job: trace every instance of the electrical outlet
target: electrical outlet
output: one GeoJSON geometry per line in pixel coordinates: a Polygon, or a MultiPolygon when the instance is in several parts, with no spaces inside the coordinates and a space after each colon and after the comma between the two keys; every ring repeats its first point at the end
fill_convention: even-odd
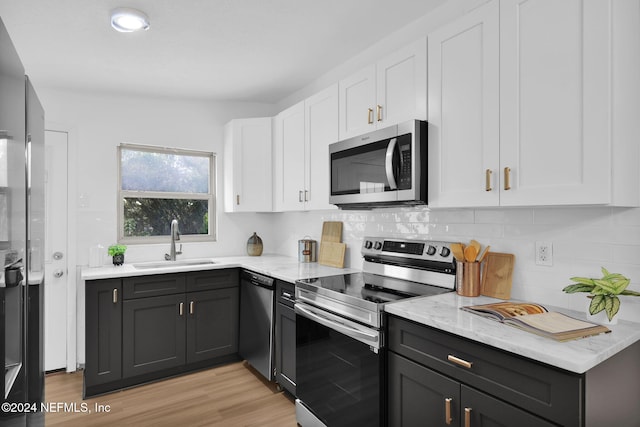
{"type": "Polygon", "coordinates": [[[553,250],[551,242],[536,241],[535,246],[535,261],[536,265],[553,266],[553,250]]]}

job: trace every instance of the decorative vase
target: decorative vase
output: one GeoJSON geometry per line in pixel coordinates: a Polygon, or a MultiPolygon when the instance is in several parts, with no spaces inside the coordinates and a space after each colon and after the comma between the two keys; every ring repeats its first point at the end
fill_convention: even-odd
{"type": "Polygon", "coordinates": [[[117,255],[113,255],[112,259],[113,263],[115,266],[119,266],[123,264],[124,262],[124,254],[115,254],[117,255]]]}
{"type": "Polygon", "coordinates": [[[247,254],[250,256],[260,256],[263,251],[263,243],[261,238],[254,232],[252,236],[248,239],[247,244],[247,254]]]}

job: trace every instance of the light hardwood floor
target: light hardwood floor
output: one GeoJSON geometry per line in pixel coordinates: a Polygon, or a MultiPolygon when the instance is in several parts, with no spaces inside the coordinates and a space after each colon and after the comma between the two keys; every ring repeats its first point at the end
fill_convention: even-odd
{"type": "Polygon", "coordinates": [[[45,379],[45,403],[62,403],[81,411],[83,402],[91,413],[68,412],[46,413],[45,426],[229,426],[296,427],[294,402],[290,396],[276,390],[274,385],[267,382],[242,361],[227,365],[100,396],[82,401],[82,372],[48,374],[45,379]],[[110,412],[96,413],[96,405],[110,405],[110,412]]]}

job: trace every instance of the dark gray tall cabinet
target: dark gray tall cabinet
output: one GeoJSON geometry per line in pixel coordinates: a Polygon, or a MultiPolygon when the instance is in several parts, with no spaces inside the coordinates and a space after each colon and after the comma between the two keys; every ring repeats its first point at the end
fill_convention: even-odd
{"type": "Polygon", "coordinates": [[[293,395],[296,396],[296,319],[293,306],[295,299],[295,285],[290,283],[276,280],[276,309],[275,332],[276,337],[275,342],[275,379],[283,388],[293,395]]]}

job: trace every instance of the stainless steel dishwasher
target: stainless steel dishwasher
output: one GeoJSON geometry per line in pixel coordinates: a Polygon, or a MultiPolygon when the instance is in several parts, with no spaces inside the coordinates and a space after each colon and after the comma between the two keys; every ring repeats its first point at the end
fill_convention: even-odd
{"type": "Polygon", "coordinates": [[[240,322],[239,355],[271,382],[274,378],[273,369],[274,329],[273,325],[274,313],[274,278],[255,273],[244,269],[241,273],[240,306],[240,322]]]}

